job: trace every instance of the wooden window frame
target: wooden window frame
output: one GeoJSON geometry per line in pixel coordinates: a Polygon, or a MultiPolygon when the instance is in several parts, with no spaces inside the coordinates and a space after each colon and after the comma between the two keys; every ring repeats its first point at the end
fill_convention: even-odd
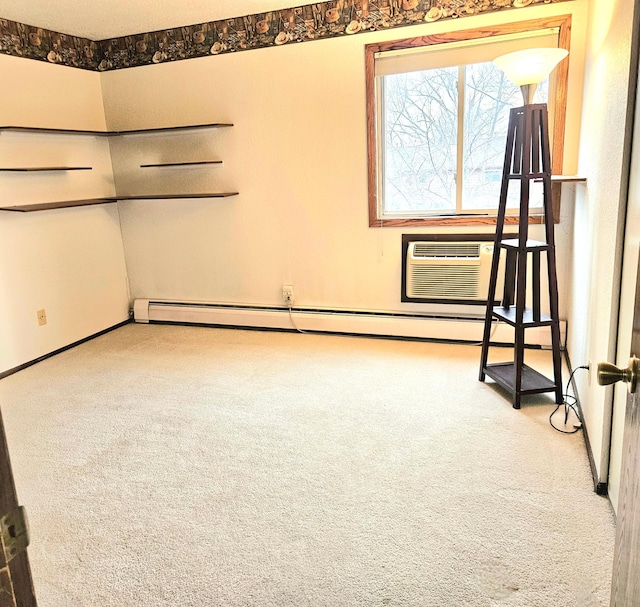
{"type": "MultiPolygon", "coordinates": [[[[365,45],[366,111],[367,117],[368,192],[369,227],[411,227],[422,226],[495,225],[497,218],[484,216],[460,216],[384,219],[378,218],[378,177],[377,172],[378,158],[376,124],[375,53],[403,49],[424,47],[471,40],[479,40],[493,36],[524,33],[551,28],[558,28],[558,47],[570,51],[571,23],[571,14],[437,34],[365,45]]],[[[569,61],[565,60],[557,67],[557,76],[552,156],[552,173],[557,176],[562,174],[566,117],[569,61]]],[[[559,214],[559,197],[561,184],[553,183],[552,191],[556,221],[559,214]]],[[[517,216],[507,216],[505,224],[518,224],[517,216]]],[[[542,216],[532,215],[529,223],[542,223],[542,216]]]]}

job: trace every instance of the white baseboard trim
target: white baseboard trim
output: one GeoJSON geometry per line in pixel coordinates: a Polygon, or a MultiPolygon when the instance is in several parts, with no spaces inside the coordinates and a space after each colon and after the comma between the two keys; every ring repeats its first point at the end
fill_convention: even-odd
{"type": "MultiPolygon", "coordinates": [[[[479,343],[482,339],[484,321],[482,317],[467,318],[381,312],[293,308],[292,315],[296,327],[292,325],[288,310],[284,308],[254,307],[249,306],[163,301],[136,299],[134,303],[134,320],[139,323],[161,322],[291,330],[299,329],[304,331],[319,332],[460,341],[479,343]]],[[[549,328],[530,328],[526,333],[526,344],[544,347],[551,347],[549,328]]],[[[492,341],[499,343],[513,343],[513,329],[505,323],[500,323],[493,328],[492,341]]],[[[561,343],[564,343],[565,322],[561,320],[561,343]]]]}

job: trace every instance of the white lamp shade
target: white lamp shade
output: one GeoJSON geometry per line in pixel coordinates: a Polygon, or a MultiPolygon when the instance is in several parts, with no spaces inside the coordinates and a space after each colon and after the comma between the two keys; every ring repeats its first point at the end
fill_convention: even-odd
{"type": "Polygon", "coordinates": [[[531,84],[538,84],[546,78],[558,63],[568,55],[568,50],[560,48],[533,48],[506,54],[498,57],[493,61],[496,66],[503,70],[506,75],[515,85],[520,86],[531,84]]]}

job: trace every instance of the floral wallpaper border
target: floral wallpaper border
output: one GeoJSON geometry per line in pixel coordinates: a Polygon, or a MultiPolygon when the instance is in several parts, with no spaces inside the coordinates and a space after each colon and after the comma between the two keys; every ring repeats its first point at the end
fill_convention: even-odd
{"type": "Polygon", "coordinates": [[[298,7],[99,41],[95,41],[54,32],[0,18],[0,53],[50,62],[83,69],[105,71],[241,51],[351,35],[449,19],[454,19],[486,13],[516,9],[571,0],[334,0],[303,5],[298,7]]]}

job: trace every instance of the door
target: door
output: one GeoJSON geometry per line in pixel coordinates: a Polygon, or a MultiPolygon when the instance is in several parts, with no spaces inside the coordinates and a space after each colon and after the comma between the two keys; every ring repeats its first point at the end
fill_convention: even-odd
{"type": "Polygon", "coordinates": [[[26,549],[22,550],[22,546],[26,543],[25,530],[20,519],[21,514],[18,508],[17,498],[1,414],[0,415],[0,564],[0,607],[37,607],[26,549]]]}
{"type": "MultiPolygon", "coordinates": [[[[628,183],[624,239],[622,245],[622,268],[617,337],[616,361],[619,366],[625,366],[628,359],[631,346],[636,286],[636,277],[639,255],[640,225],[640,96],[637,83],[640,79],[638,68],[637,48],[640,37],[638,18],[640,11],[640,0],[636,0],[632,45],[630,92],[635,93],[629,97],[632,110],[629,120],[633,132],[624,155],[628,160],[628,183]],[[634,82],[633,74],[637,76],[634,82]]],[[[613,396],[613,414],[609,454],[608,476],[600,480],[607,481],[609,499],[617,512],[621,477],[622,446],[624,434],[627,391],[624,385],[617,384],[613,396]]]]}
{"type": "MultiPolygon", "coordinates": [[[[617,515],[616,543],[612,578],[611,607],[629,607],[640,606],[640,387],[629,393],[623,384],[618,384],[615,388],[608,477],[607,477],[609,497],[617,515]]],[[[624,240],[622,250],[622,269],[617,336],[617,346],[616,359],[619,366],[624,368],[631,357],[640,357],[640,95],[638,89],[640,78],[638,59],[638,40],[640,35],[638,20],[640,0],[634,0],[635,9],[631,64],[632,68],[631,89],[636,97],[630,96],[634,115],[632,135],[628,150],[629,158],[628,188],[624,240]]],[[[610,383],[618,378],[628,382],[633,371],[640,369],[635,361],[622,373],[622,377],[603,377],[599,364],[598,383],[610,383]]]]}
{"type": "Polygon", "coordinates": [[[616,541],[613,569],[611,600],[611,607],[631,607],[640,605],[640,390],[638,384],[640,372],[640,361],[635,357],[640,357],[640,263],[637,272],[636,291],[629,366],[625,369],[619,369],[602,362],[598,367],[598,380],[603,386],[618,380],[626,382],[629,387],[626,408],[617,516],[616,541]]]}

